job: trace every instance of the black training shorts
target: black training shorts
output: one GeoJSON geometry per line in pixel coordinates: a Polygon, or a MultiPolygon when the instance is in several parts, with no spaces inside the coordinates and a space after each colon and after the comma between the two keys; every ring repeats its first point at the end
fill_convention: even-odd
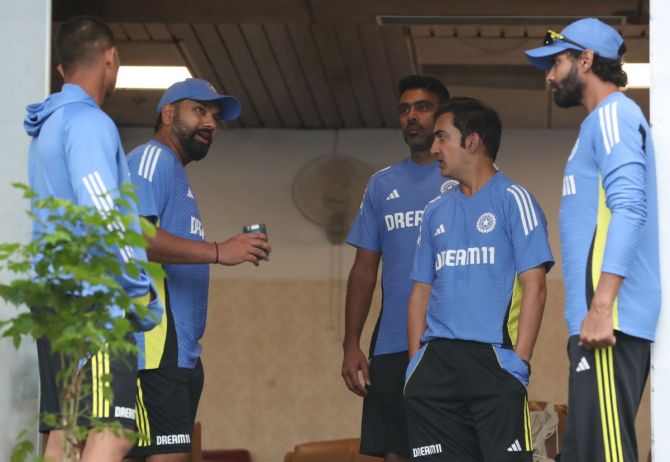
{"type": "Polygon", "coordinates": [[[528,380],[528,365],[511,350],[471,341],[437,339],[427,343],[410,361],[405,388],[405,400],[409,439],[413,460],[424,462],[532,462],[532,438],[526,388],[522,380],[528,380]]]}
{"type": "Polygon", "coordinates": [[[370,374],[371,386],[367,387],[367,395],[364,400],[362,419],[360,453],[383,458],[386,453],[409,454],[407,430],[403,400],[403,391],[404,379],[408,361],[408,353],[404,352],[386,354],[372,357],[370,364],[370,374]]]}
{"type": "Polygon", "coordinates": [[[137,426],[141,436],[137,444],[131,451],[128,457],[144,457],[155,454],[176,453],[190,453],[192,432],[204,383],[204,374],[202,364],[199,359],[195,368],[164,368],[145,370],[139,372],[136,406],[137,412],[137,426]]]}
{"type": "MultiPolygon", "coordinates": [[[[80,374],[84,374],[84,393],[80,402],[81,415],[77,425],[88,428],[92,427],[92,418],[102,423],[118,422],[125,428],[135,431],[135,403],[137,368],[137,358],[135,354],[122,354],[112,355],[104,350],[80,361],[80,374]],[[111,401],[104,393],[105,382],[109,377],[109,386],[112,392],[111,401]]],[[[57,381],[57,376],[62,368],[60,355],[52,353],[49,341],[45,337],[37,340],[38,359],[40,379],[40,415],[47,413],[60,416],[60,396],[63,389],[57,381]]],[[[55,428],[40,421],[39,432],[47,433],[55,428]]],[[[130,333],[125,340],[135,343],[134,336],[130,333]]]]}

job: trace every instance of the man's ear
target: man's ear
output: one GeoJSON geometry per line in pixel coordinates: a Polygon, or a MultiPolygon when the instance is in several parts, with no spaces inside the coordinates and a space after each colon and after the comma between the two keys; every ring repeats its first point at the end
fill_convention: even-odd
{"type": "Polygon", "coordinates": [[[177,107],[173,104],[168,104],[170,103],[164,105],[161,112],[162,124],[168,126],[172,125],[176,113],[177,107]]]}
{"type": "Polygon", "coordinates": [[[58,64],[56,69],[63,79],[65,79],[64,71],[62,65],[60,64],[58,64]]]}
{"type": "Polygon", "coordinates": [[[478,151],[481,146],[482,140],[478,133],[472,132],[467,136],[465,146],[469,154],[472,154],[478,151]]]}
{"type": "Polygon", "coordinates": [[[117,52],[115,47],[111,47],[108,49],[103,51],[103,58],[105,65],[107,68],[111,68],[114,66],[115,62],[115,56],[117,52]]]}
{"type": "Polygon", "coordinates": [[[594,52],[589,49],[585,49],[582,53],[578,60],[578,65],[579,69],[583,72],[590,70],[593,64],[594,52]]]}

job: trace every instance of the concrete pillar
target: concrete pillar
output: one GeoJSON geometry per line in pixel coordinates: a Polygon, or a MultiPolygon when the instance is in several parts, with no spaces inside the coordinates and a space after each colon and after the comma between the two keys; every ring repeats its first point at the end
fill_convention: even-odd
{"type": "MultiPolygon", "coordinates": [[[[0,75],[0,92],[3,108],[0,112],[0,150],[2,158],[0,172],[0,215],[2,222],[0,229],[0,242],[27,242],[30,237],[30,221],[26,214],[28,203],[20,199],[20,195],[11,185],[12,181],[27,183],[27,153],[30,140],[23,129],[22,123],[26,105],[44,99],[48,93],[49,81],[51,17],[51,0],[22,0],[11,2],[3,2],[0,17],[0,60],[3,69],[0,75]]],[[[0,460],[10,460],[9,454],[21,429],[29,430],[28,437],[37,443],[38,391],[39,384],[35,344],[26,340],[18,351],[9,340],[3,338],[0,342],[0,362],[2,369],[0,376],[0,450],[0,460]]],[[[0,303],[0,319],[16,314],[16,308],[0,303]]],[[[9,275],[1,274],[0,279],[7,282],[9,275]]]]}

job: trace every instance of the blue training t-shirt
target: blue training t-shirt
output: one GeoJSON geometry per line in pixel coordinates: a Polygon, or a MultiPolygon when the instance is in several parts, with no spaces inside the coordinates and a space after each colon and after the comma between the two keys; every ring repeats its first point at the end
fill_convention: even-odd
{"type": "Polygon", "coordinates": [[[411,277],[415,281],[433,285],[426,314],[427,328],[421,342],[439,338],[470,340],[512,348],[516,343],[522,295],[518,274],[544,264],[548,271],[554,263],[548,240],[545,217],[539,205],[530,193],[498,172],[473,196],[464,196],[458,187],[451,188],[426,206],[411,277]]]}
{"type": "Polygon", "coordinates": [[[621,276],[624,280],[613,308],[613,328],[626,334],[654,341],[661,300],[659,261],[658,213],[656,183],[655,158],[649,127],[639,107],[621,92],[614,92],[602,101],[585,119],[580,128],[579,136],[566,165],[559,218],[563,263],[563,272],[566,292],[565,315],[570,335],[578,335],[602,271],[621,276]]]}
{"type": "MultiPolygon", "coordinates": [[[[137,335],[137,345],[141,352],[139,366],[140,370],[169,367],[195,368],[201,351],[200,340],[204,333],[207,312],[209,277],[209,264],[163,264],[166,279],[156,282],[166,310],[162,323],[149,332],[137,335]]],[[[155,140],[137,147],[127,156],[132,180],[137,189],[140,215],[152,219],[158,227],[179,238],[204,241],[204,232],[197,204],[184,168],[177,155],[169,148],[155,140]]]]}
{"type": "Polygon", "coordinates": [[[426,165],[420,165],[407,158],[399,162],[377,172],[370,179],[358,214],[347,238],[347,243],[355,247],[381,253],[382,265],[382,309],[374,333],[370,350],[371,356],[407,351],[407,306],[411,290],[411,282],[409,278],[418,231],[422,218],[425,205],[450,183],[441,176],[437,162],[426,165]]]}

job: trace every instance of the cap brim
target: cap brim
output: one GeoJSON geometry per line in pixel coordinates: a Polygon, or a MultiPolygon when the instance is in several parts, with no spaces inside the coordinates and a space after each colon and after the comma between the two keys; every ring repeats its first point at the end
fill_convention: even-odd
{"type": "Polygon", "coordinates": [[[222,95],[215,92],[206,90],[189,94],[180,98],[173,99],[169,98],[166,98],[167,92],[161,99],[157,107],[157,114],[160,114],[162,109],[165,104],[173,104],[184,99],[188,99],[196,101],[217,102],[219,110],[218,119],[227,121],[236,119],[240,116],[241,110],[241,105],[239,101],[236,97],[228,95],[222,95]]]}
{"type": "Polygon", "coordinates": [[[526,56],[532,65],[537,68],[543,70],[551,69],[553,56],[563,52],[570,47],[558,42],[552,44],[525,51],[526,56]]]}
{"type": "Polygon", "coordinates": [[[225,95],[219,99],[219,119],[227,121],[236,119],[240,116],[241,110],[241,105],[239,101],[236,97],[225,95]]]}
{"type": "Polygon", "coordinates": [[[188,98],[199,101],[218,101],[219,111],[218,119],[226,121],[237,119],[241,112],[241,105],[236,97],[228,95],[222,95],[215,93],[207,93],[205,94],[195,95],[188,98]]]}

